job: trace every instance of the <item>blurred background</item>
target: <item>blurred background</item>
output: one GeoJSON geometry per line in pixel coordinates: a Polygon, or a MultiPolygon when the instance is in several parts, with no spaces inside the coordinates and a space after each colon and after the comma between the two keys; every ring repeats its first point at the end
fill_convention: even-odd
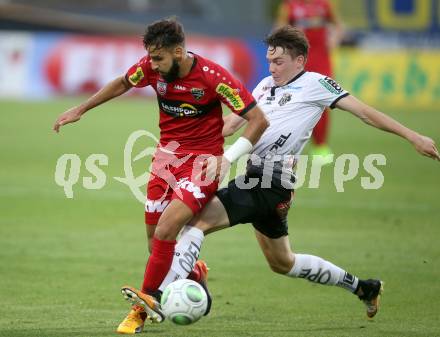
{"type": "MultiPolygon", "coordinates": [[[[267,73],[264,48],[261,40],[272,28],[278,14],[280,0],[226,0],[222,1],[198,0],[109,0],[105,1],[91,0],[62,1],[57,0],[1,0],[0,5],[0,97],[45,98],[55,95],[72,95],[92,92],[117,75],[121,74],[144,53],[139,39],[147,24],[162,17],[177,15],[187,30],[189,49],[217,61],[241,78],[250,89],[267,73]]],[[[340,47],[332,49],[333,75],[346,89],[373,104],[385,104],[397,107],[413,106],[417,97],[417,107],[440,107],[440,0],[331,0],[333,8],[345,28],[340,47]]]]}

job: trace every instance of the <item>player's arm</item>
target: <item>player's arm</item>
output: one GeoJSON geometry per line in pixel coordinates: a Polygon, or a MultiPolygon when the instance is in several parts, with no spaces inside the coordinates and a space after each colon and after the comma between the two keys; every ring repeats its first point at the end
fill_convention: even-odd
{"type": "Polygon", "coordinates": [[[73,107],[66,111],[58,117],[53,127],[53,131],[59,132],[60,127],[64,125],[78,121],[84,113],[85,113],[89,110],[128,91],[132,86],[127,80],[125,76],[120,76],[115,79],[107,84],[101,89],[96,93],[80,105],[73,107]]]}
{"type": "Polygon", "coordinates": [[[223,117],[224,124],[222,132],[223,136],[226,137],[230,136],[236,132],[239,129],[246,123],[246,119],[243,118],[236,114],[232,113],[229,114],[223,117]]]}
{"type": "Polygon", "coordinates": [[[419,153],[434,159],[440,160],[440,156],[435,143],[432,139],[416,132],[404,126],[389,116],[362,102],[353,96],[350,95],[337,100],[336,107],[349,112],[353,114],[369,125],[388,132],[393,133],[406,139],[412,144],[419,153]]]}
{"type": "MultiPolygon", "coordinates": [[[[235,161],[242,156],[250,153],[254,145],[259,139],[269,125],[269,123],[264,114],[256,104],[243,115],[243,118],[233,113],[230,114],[237,117],[230,116],[232,117],[225,117],[229,133],[234,128],[236,130],[245,123],[248,122],[242,134],[225,152],[220,161],[208,161],[207,167],[199,174],[199,179],[204,172],[209,179],[216,177],[221,181],[231,165],[235,161]]],[[[225,128],[223,128],[223,132],[225,132],[225,128]]]]}
{"type": "MultiPolygon", "coordinates": [[[[261,109],[256,105],[244,114],[242,119],[244,119],[246,123],[246,126],[242,134],[232,146],[224,153],[224,157],[231,163],[235,161],[243,155],[247,154],[251,151],[253,146],[260,138],[263,133],[269,125],[269,123],[261,109]]],[[[235,126],[238,129],[239,122],[237,122],[235,126]]]]}

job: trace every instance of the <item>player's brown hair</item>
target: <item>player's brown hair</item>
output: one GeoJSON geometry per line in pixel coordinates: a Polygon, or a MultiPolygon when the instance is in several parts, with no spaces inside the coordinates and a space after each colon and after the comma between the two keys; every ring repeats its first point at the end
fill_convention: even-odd
{"type": "Polygon", "coordinates": [[[264,41],[268,46],[273,48],[280,47],[286,52],[290,54],[293,58],[302,55],[307,58],[309,47],[309,43],[303,31],[297,28],[290,25],[287,25],[276,29],[269,34],[264,40],[264,41]]]}
{"type": "Polygon", "coordinates": [[[175,18],[168,18],[166,19],[160,20],[148,25],[144,35],[143,36],[143,44],[146,50],[151,46],[153,46],[156,48],[167,48],[174,47],[178,45],[184,45],[185,37],[183,27],[175,18]]]}

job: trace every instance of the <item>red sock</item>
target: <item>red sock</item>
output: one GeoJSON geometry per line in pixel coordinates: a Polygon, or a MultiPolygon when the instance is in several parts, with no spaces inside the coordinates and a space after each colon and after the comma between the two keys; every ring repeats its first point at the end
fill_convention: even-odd
{"type": "Polygon", "coordinates": [[[149,258],[144,275],[144,279],[142,287],[142,292],[147,293],[151,293],[156,291],[164,279],[168,272],[171,266],[174,254],[174,249],[176,242],[175,240],[171,241],[160,240],[153,236],[152,252],[149,258]]]}
{"type": "Polygon", "coordinates": [[[314,144],[319,145],[321,145],[326,144],[329,126],[329,117],[328,108],[326,108],[323,113],[320,120],[318,122],[315,127],[313,131],[312,137],[313,137],[314,144]]]}
{"type": "Polygon", "coordinates": [[[201,278],[201,273],[199,268],[197,264],[194,267],[194,268],[190,273],[187,278],[196,282],[200,282],[201,278]]]}

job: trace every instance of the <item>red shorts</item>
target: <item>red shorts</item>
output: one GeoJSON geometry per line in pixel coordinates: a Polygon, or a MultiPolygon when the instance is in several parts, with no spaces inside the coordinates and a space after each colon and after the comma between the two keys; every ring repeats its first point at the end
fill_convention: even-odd
{"type": "Polygon", "coordinates": [[[218,180],[208,183],[195,179],[207,157],[206,156],[173,154],[164,154],[162,151],[158,150],[153,158],[151,175],[147,187],[147,197],[145,205],[145,223],[149,225],[156,225],[162,213],[170,202],[175,199],[179,199],[191,209],[193,214],[197,214],[208,202],[213,196],[218,188],[218,180]]]}

